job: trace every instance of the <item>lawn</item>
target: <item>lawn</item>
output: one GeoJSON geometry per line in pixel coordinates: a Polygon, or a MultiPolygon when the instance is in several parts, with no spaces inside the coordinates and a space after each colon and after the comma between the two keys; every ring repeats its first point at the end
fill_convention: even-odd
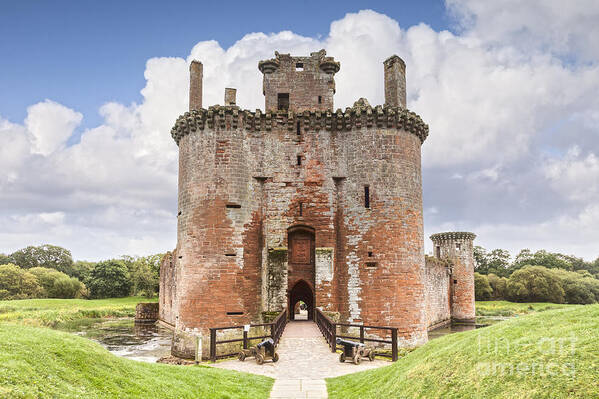
{"type": "MultiPolygon", "coordinates": [[[[586,305],[543,311],[507,320],[489,327],[441,337],[411,352],[391,366],[327,380],[330,398],[497,398],[584,398],[599,397],[599,305],[586,305]]],[[[529,304],[515,304],[521,306],[524,312],[529,304]]],[[[551,304],[532,304],[533,309],[538,305],[546,306],[551,304]]],[[[498,303],[497,308],[509,306],[498,303]]]]}
{"type": "Polygon", "coordinates": [[[476,301],[476,316],[512,316],[521,315],[538,312],[555,309],[559,309],[577,305],[575,305],[548,303],[520,303],[505,301],[476,301]]]}
{"type": "Polygon", "coordinates": [[[199,366],[176,366],[143,363],[114,356],[99,345],[87,339],[71,334],[54,330],[0,322],[0,397],[5,398],[166,398],[267,398],[273,383],[271,378],[199,366]]]}
{"type": "Polygon", "coordinates": [[[61,324],[76,321],[80,319],[90,319],[106,317],[135,317],[135,305],[140,302],[156,302],[158,298],[150,299],[142,297],[125,297],[94,300],[76,299],[36,299],[22,300],[0,301],[0,322],[15,322],[28,325],[37,326],[56,327],[61,324]]]}

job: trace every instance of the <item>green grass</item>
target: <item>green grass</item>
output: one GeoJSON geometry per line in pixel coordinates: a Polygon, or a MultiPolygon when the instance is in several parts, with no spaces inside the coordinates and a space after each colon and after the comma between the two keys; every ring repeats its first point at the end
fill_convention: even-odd
{"type": "Polygon", "coordinates": [[[586,305],[546,311],[515,318],[484,328],[445,336],[434,340],[410,353],[391,366],[327,380],[329,398],[558,398],[597,398],[599,394],[599,305],[586,305]]]}
{"type": "Polygon", "coordinates": [[[22,300],[0,301],[0,322],[13,322],[35,326],[55,327],[82,319],[91,319],[107,317],[135,317],[135,305],[140,302],[156,302],[158,298],[150,299],[142,297],[126,297],[124,298],[113,298],[96,300],[74,299],[38,299],[22,300]]]}
{"type": "Polygon", "coordinates": [[[547,303],[520,303],[505,301],[476,301],[476,312],[477,316],[510,316],[521,315],[538,312],[555,309],[560,309],[576,305],[547,303]]]}
{"type": "Polygon", "coordinates": [[[271,378],[199,366],[176,366],[143,363],[114,356],[98,344],[79,336],[46,328],[39,328],[14,324],[0,323],[0,398],[7,398],[267,398],[273,383],[271,378]]]}

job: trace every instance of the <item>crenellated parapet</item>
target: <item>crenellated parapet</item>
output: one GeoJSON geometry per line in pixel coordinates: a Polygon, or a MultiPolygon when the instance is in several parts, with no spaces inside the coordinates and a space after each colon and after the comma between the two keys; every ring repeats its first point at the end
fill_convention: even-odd
{"type": "Polygon", "coordinates": [[[439,233],[431,235],[430,238],[433,242],[439,242],[453,240],[473,240],[476,238],[476,234],[469,232],[442,232],[444,233],[439,233]]]}
{"type": "Polygon", "coordinates": [[[428,136],[429,128],[417,114],[404,108],[363,105],[359,100],[353,107],[335,111],[305,111],[297,113],[287,110],[262,112],[259,108],[255,111],[243,110],[236,106],[212,106],[207,109],[192,110],[180,116],[171,131],[171,135],[178,145],[182,137],[198,130],[211,129],[217,128],[221,130],[243,128],[248,131],[268,131],[282,127],[292,131],[296,128],[297,122],[301,123],[303,128],[315,130],[325,129],[329,131],[348,131],[365,127],[371,127],[393,129],[402,129],[415,135],[423,142],[428,136]]]}

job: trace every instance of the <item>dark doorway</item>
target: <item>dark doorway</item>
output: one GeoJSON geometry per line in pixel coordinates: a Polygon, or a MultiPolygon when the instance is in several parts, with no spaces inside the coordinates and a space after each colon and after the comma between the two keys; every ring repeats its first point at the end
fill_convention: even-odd
{"type": "Polygon", "coordinates": [[[294,285],[289,294],[289,315],[291,320],[296,319],[296,315],[302,314],[300,312],[296,313],[300,307],[304,307],[307,312],[307,320],[313,320],[314,304],[314,294],[309,284],[303,280],[300,280],[294,285]]]}
{"type": "Polygon", "coordinates": [[[315,302],[314,288],[315,280],[315,239],[314,230],[306,226],[296,226],[288,230],[288,245],[289,249],[288,268],[288,295],[289,315],[290,319],[295,319],[296,304],[301,301],[307,312],[307,317],[309,320],[313,319],[313,315],[315,302]]]}

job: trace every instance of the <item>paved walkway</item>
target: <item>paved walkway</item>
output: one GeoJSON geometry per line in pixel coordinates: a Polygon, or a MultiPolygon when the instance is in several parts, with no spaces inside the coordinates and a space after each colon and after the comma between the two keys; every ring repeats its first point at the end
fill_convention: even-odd
{"type": "Polygon", "coordinates": [[[287,325],[277,349],[280,359],[277,363],[266,362],[262,365],[257,365],[253,358],[242,362],[238,360],[229,360],[212,364],[213,367],[221,368],[269,376],[276,379],[270,398],[328,398],[324,378],[334,377],[365,370],[390,365],[389,361],[377,360],[371,362],[366,359],[362,361],[360,365],[355,365],[349,361],[339,363],[339,354],[331,353],[328,344],[313,321],[290,321],[287,325]]]}

